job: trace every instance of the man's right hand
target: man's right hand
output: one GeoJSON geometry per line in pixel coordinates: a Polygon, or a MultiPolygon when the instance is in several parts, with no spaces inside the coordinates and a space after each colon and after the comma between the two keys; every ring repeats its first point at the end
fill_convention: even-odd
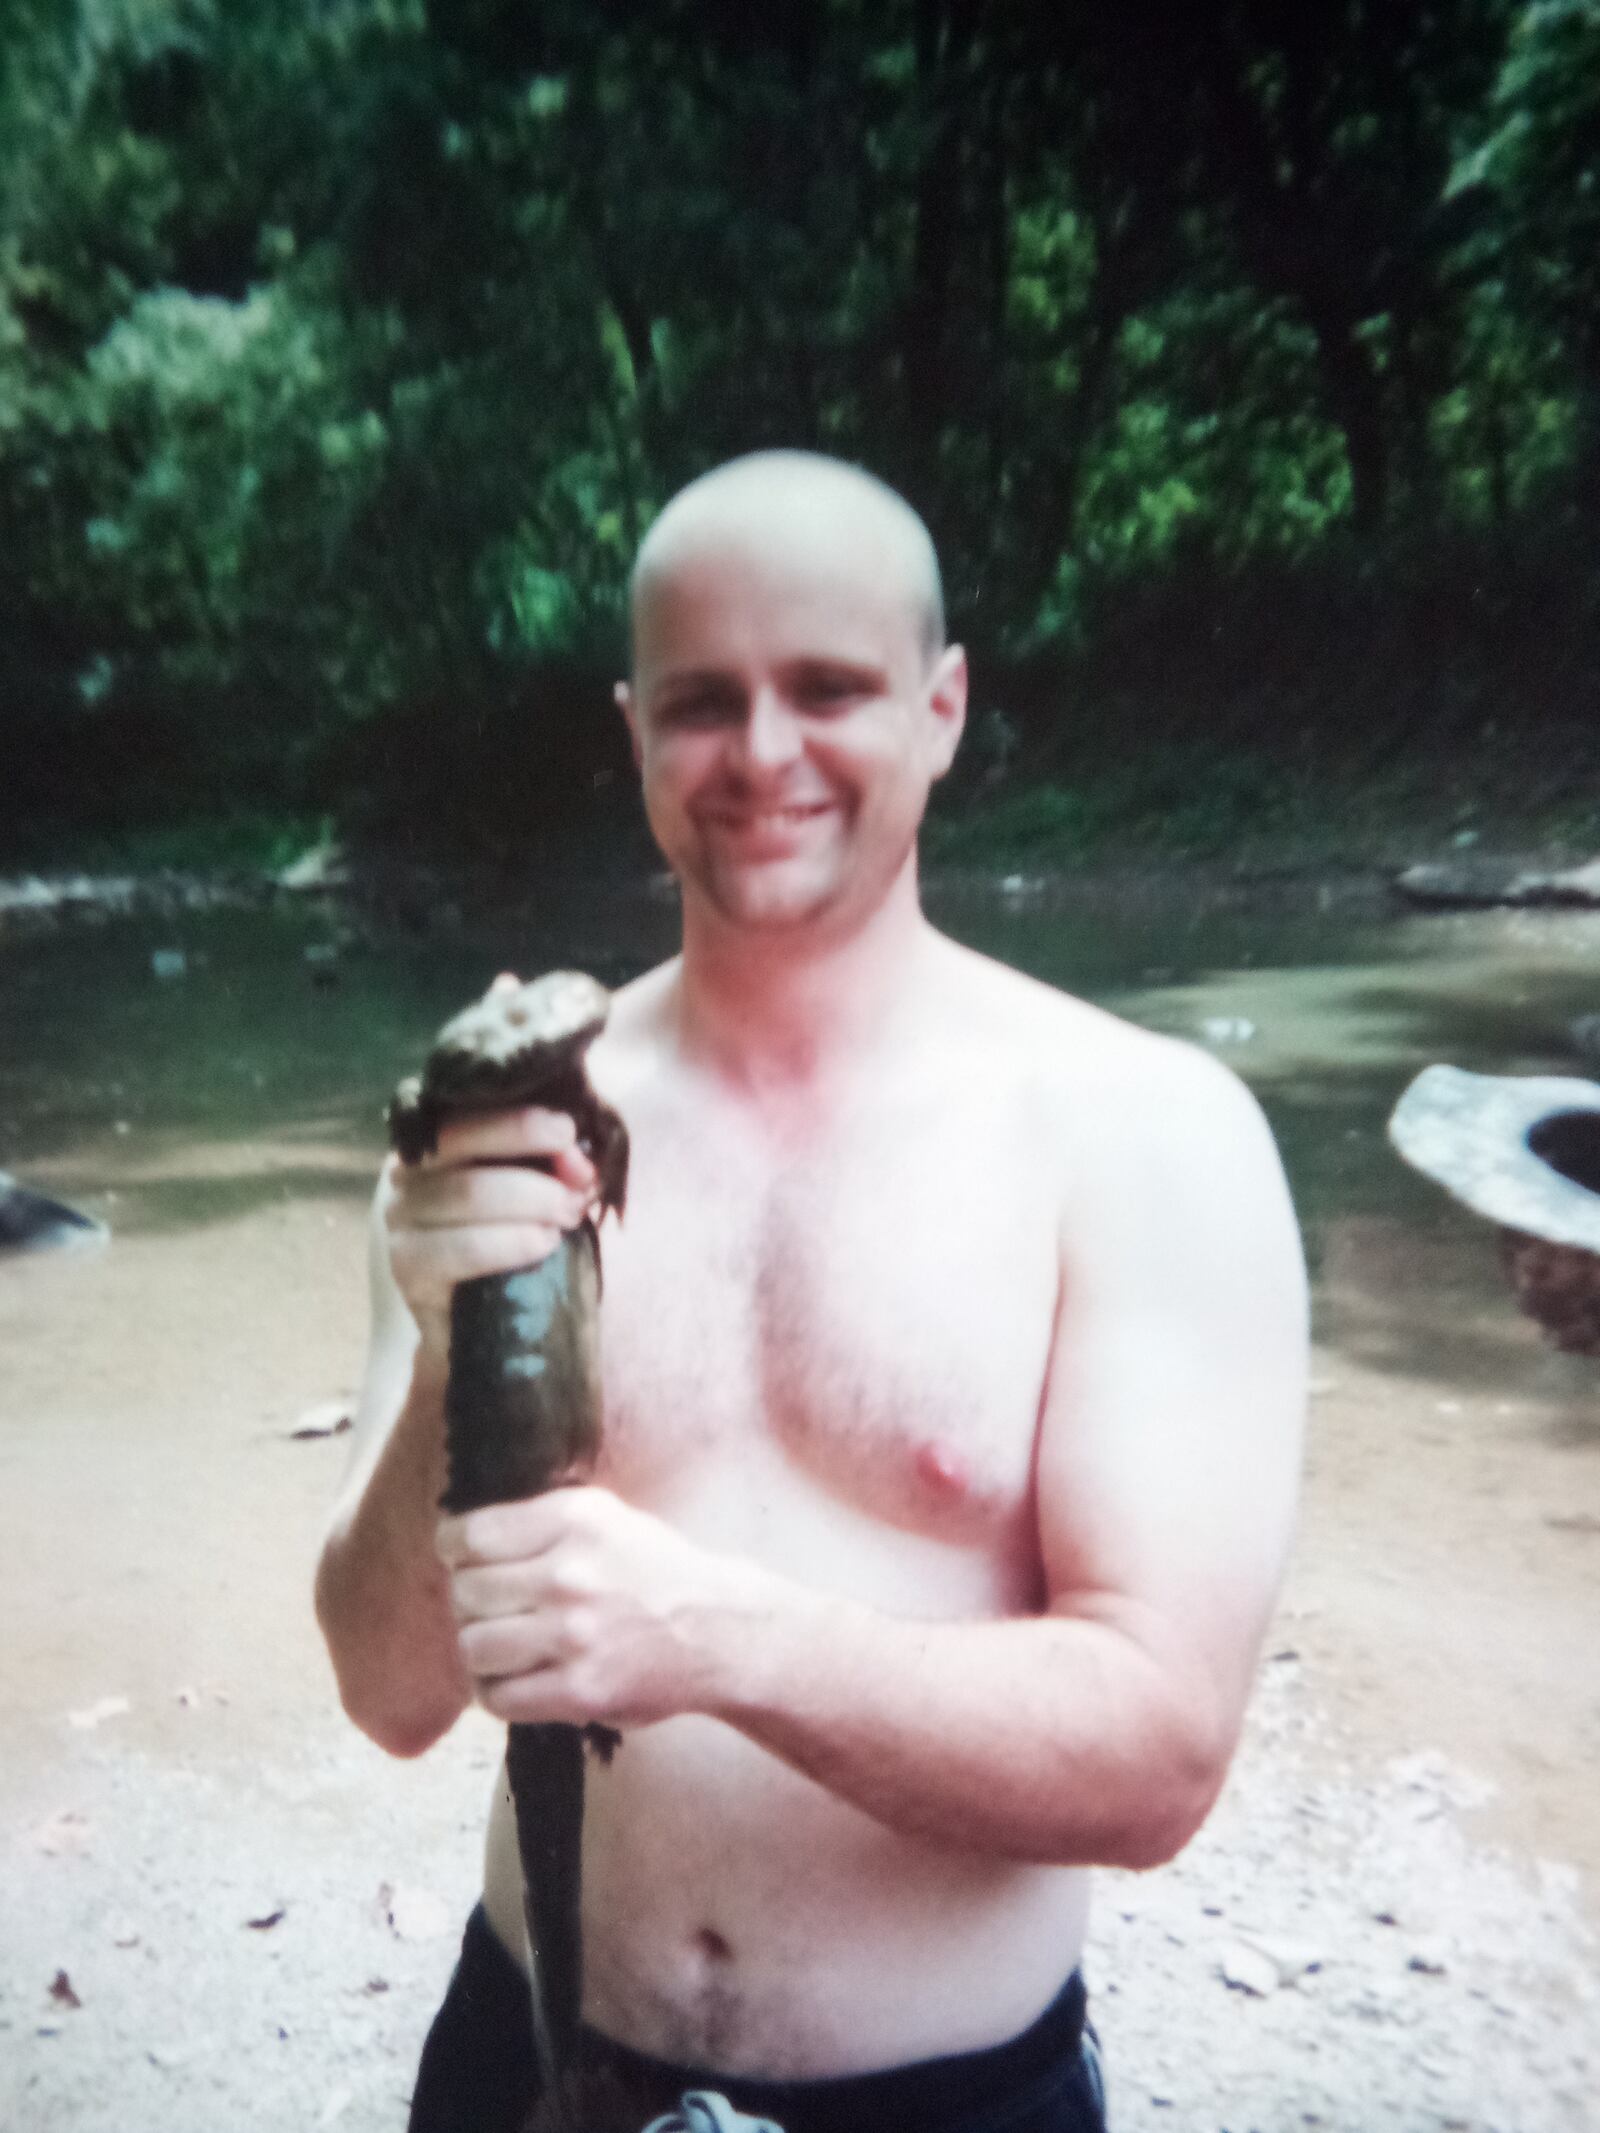
{"type": "Polygon", "coordinates": [[[442,1126],[436,1151],[412,1166],[391,1155],[384,1166],[380,1194],[395,1282],[419,1330],[424,1358],[442,1368],[448,1360],[451,1294],[458,1281],[535,1265],[554,1250],[563,1232],[577,1227],[594,1202],[598,1182],[593,1164],[577,1145],[573,1121],[565,1113],[529,1107],[454,1120],[442,1126]]]}

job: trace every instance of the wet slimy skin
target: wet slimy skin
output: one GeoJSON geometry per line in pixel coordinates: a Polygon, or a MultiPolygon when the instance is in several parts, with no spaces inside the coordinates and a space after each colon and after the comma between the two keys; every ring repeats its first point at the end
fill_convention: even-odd
{"type": "MultiPolygon", "coordinates": [[[[421,1075],[402,1082],[387,1113],[392,1143],[403,1162],[416,1163],[436,1148],[441,1126],[453,1116],[531,1105],[568,1112],[600,1179],[598,1207],[536,1266],[461,1282],[452,1297],[450,1365],[445,1397],[448,1482],[441,1504],[451,1514],[532,1496],[591,1471],[600,1446],[601,1408],[597,1329],[600,1276],[597,1224],[607,1210],[622,1212],[629,1145],[622,1120],[596,1096],[588,1081],[584,1054],[607,1020],[609,995],[582,973],[557,972],[527,985],[501,983],[442,1028],[421,1075]]],[[[608,1758],[619,1737],[605,1728],[512,1724],[508,1734],[507,1771],[516,1813],[534,1965],[533,2016],[547,2088],[554,2093],[572,2059],[581,2003],[580,1866],[586,1744],[608,1758]]]]}

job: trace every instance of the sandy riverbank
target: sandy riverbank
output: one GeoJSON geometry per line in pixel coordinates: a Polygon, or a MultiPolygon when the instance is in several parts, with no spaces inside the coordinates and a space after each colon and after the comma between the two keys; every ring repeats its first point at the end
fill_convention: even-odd
{"type": "MultiPolygon", "coordinates": [[[[10,2133],[399,2132],[414,2058],[471,1892],[498,1729],[476,1718],[421,1763],[394,1764],[355,1736],[339,1714],[308,1606],[310,1566],[344,1446],[286,1436],[306,1408],[354,1385],[364,1316],[365,1155],[311,1128],[269,1142],[101,1141],[34,1167],[31,1180],[117,1216],[179,1178],[192,1185],[185,1222],[127,1222],[99,1256],[9,1263],[0,1274],[0,1599],[8,1623],[0,1809],[6,1925],[0,1937],[0,2125],[10,2133]]],[[[1549,1355],[1501,1292],[1484,1235],[1445,1216],[1431,1238],[1369,1215],[1332,1225],[1323,1254],[1312,1444],[1301,1547],[1271,1644],[1248,1752],[1212,1826],[1177,1866],[1148,1877],[1107,1877],[1092,1968],[1121,2133],[1297,2133],[1305,2127],[1591,2133],[1600,2056],[1600,1968],[1590,1930],[1600,1916],[1600,1663],[1600,1368],[1549,1355]],[[1224,1982],[1222,1962],[1266,1991],[1224,1982]]]]}

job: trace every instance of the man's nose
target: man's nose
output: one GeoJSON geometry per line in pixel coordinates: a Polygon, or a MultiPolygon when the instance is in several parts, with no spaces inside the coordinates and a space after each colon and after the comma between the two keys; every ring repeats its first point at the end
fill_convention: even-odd
{"type": "Polygon", "coordinates": [[[800,723],[790,706],[772,688],[760,688],[752,697],[747,718],[739,729],[740,753],[746,767],[757,772],[783,769],[798,758],[803,748],[800,723]]]}

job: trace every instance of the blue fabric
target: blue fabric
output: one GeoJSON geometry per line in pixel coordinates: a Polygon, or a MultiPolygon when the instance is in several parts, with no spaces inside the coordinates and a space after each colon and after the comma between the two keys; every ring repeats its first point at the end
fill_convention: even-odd
{"type": "Polygon", "coordinates": [[[735,2110],[721,2093],[692,2091],[685,2093],[677,2109],[652,2121],[643,2133],[784,2133],[773,2121],[754,2118],[735,2110]]]}
{"type": "MultiPolygon", "coordinates": [[[[584,2058],[611,2087],[644,2099],[630,2133],[654,2123],[691,2133],[720,2133],[715,2108],[771,2122],[785,2133],[1106,2133],[1105,2098],[1097,2044],[1086,2022],[1084,1984],[1075,1972],[1049,2009],[1021,2035],[986,2051],[957,2054],[868,2075],[804,2082],[756,2081],[658,2062],[585,2031],[584,2058]]],[[[410,2133],[520,2133],[538,2094],[526,1978],[493,1933],[480,1906],[469,1920],[454,1978],[424,2047],[409,2123],[410,2133]]]]}

